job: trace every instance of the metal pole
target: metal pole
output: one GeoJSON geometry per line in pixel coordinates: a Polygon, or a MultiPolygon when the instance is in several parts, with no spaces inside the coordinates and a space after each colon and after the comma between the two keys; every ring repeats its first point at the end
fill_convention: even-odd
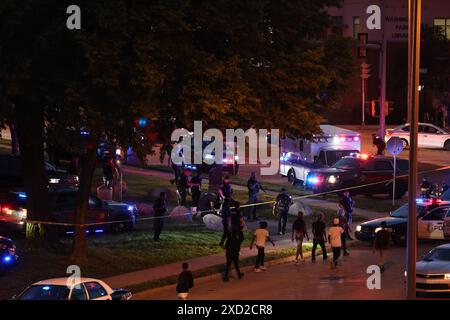
{"type": "Polygon", "coordinates": [[[409,50],[408,59],[408,85],[408,113],[410,124],[410,143],[409,162],[408,201],[409,208],[407,240],[407,299],[416,299],[416,265],[417,225],[416,200],[418,180],[417,141],[418,136],[419,96],[418,85],[419,87],[420,65],[420,38],[421,16],[421,0],[409,0],[408,7],[408,26],[409,24],[408,43],[409,50]]]}
{"type": "Polygon", "coordinates": [[[395,199],[396,183],[396,157],[397,157],[395,153],[394,155],[394,163],[393,180],[393,193],[392,202],[392,206],[395,206],[395,199]]]}
{"type": "Polygon", "coordinates": [[[362,124],[364,127],[365,123],[365,81],[366,80],[362,79],[362,124]]]}
{"type": "Polygon", "coordinates": [[[386,58],[387,52],[385,34],[385,15],[384,13],[385,9],[384,0],[381,3],[381,16],[382,22],[381,37],[380,64],[381,62],[380,83],[381,81],[380,88],[380,96],[379,100],[380,106],[380,136],[384,141],[385,135],[385,111],[386,89],[386,58]]]}

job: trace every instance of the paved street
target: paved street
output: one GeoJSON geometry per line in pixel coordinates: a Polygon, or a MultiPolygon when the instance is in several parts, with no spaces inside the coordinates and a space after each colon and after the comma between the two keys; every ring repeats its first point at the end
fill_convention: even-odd
{"type": "MultiPolygon", "coordinates": [[[[361,243],[350,249],[350,256],[344,258],[342,266],[335,270],[331,270],[328,262],[323,262],[320,257],[314,265],[310,260],[298,265],[291,263],[282,264],[271,267],[264,273],[255,273],[248,269],[243,280],[232,279],[227,284],[216,278],[196,284],[190,295],[190,299],[195,300],[241,299],[258,300],[274,299],[287,300],[328,299],[386,299],[390,300],[399,299],[404,299],[405,295],[404,273],[405,253],[405,248],[394,247],[390,249],[386,270],[381,279],[381,290],[369,290],[366,285],[368,275],[366,271],[368,266],[377,263],[377,256],[373,254],[368,245],[361,243]]],[[[140,293],[134,295],[134,299],[176,299],[174,285],[162,288],[140,293]]],[[[434,243],[419,244],[418,258],[438,244],[434,243]]]]}

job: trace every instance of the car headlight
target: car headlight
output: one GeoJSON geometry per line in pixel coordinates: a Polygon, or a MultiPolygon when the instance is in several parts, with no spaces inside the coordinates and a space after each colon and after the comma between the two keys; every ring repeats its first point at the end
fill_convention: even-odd
{"type": "Polygon", "coordinates": [[[328,182],[332,184],[336,183],[337,179],[334,175],[332,175],[328,178],[328,182]]]}
{"type": "Polygon", "coordinates": [[[444,277],[444,279],[450,279],[450,274],[445,274],[444,277]]]}
{"type": "Polygon", "coordinates": [[[375,229],[375,233],[377,233],[379,231],[383,229],[380,227],[379,227],[375,229]]]}
{"type": "Polygon", "coordinates": [[[356,227],[356,231],[358,232],[361,232],[362,228],[361,225],[359,225],[356,227]]]}
{"type": "Polygon", "coordinates": [[[51,178],[49,182],[51,183],[49,184],[57,184],[61,181],[60,180],[59,178],[51,178]]]}

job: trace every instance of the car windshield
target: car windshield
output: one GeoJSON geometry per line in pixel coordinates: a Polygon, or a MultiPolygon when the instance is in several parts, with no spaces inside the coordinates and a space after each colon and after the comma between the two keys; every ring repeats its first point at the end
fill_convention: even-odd
{"type": "Polygon", "coordinates": [[[426,261],[450,261],[450,248],[436,248],[432,250],[426,255],[425,256],[423,260],[426,261]]]}
{"type": "Polygon", "coordinates": [[[343,158],[338,161],[333,165],[332,166],[333,168],[344,169],[356,169],[360,166],[359,165],[358,159],[348,157],[350,158],[343,158]]]}
{"type": "Polygon", "coordinates": [[[56,167],[55,167],[49,163],[47,162],[45,162],[45,171],[49,172],[51,171],[55,171],[57,170],[56,167]]]}
{"type": "MultiPolygon", "coordinates": [[[[408,218],[409,208],[408,204],[405,204],[390,214],[391,217],[400,218],[408,218]]],[[[417,205],[417,214],[419,217],[423,216],[425,210],[425,206],[417,205]]]]}
{"type": "Polygon", "coordinates": [[[18,297],[18,300],[67,300],[69,295],[69,290],[67,286],[59,285],[34,285],[30,287],[18,297]]]}
{"type": "Polygon", "coordinates": [[[335,164],[336,162],[346,156],[349,156],[353,154],[357,154],[360,152],[356,150],[331,150],[333,151],[328,151],[326,152],[328,164],[331,165],[335,164]]]}

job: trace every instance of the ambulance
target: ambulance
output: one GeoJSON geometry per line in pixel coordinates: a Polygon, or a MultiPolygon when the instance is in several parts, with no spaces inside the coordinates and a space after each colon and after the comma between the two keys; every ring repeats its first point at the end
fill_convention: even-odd
{"type": "Polygon", "coordinates": [[[320,125],[321,133],[313,135],[310,139],[297,138],[299,139],[286,138],[280,139],[280,174],[288,178],[289,182],[295,185],[304,185],[308,174],[311,170],[329,167],[344,156],[351,156],[359,154],[361,149],[361,137],[360,133],[331,125],[324,124],[320,125]]]}

